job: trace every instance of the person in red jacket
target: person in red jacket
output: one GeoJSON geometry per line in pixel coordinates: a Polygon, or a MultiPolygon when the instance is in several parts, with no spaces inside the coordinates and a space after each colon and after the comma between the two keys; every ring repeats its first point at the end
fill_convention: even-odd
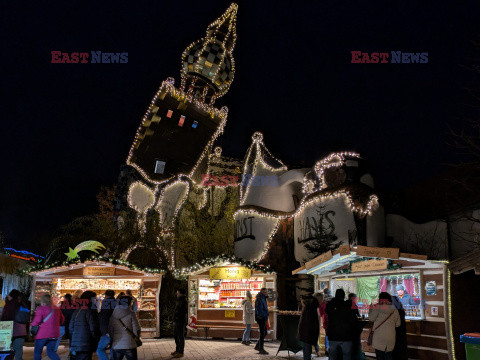
{"type": "Polygon", "coordinates": [[[34,360],[41,360],[43,348],[46,346],[47,352],[47,356],[52,360],[60,360],[60,358],[56,352],[56,348],[57,340],[60,336],[60,327],[64,322],[64,316],[59,308],[52,304],[51,295],[46,294],[41,297],[41,306],[36,311],[34,319],[31,326],[39,326],[39,330],[35,337],[34,360]]]}

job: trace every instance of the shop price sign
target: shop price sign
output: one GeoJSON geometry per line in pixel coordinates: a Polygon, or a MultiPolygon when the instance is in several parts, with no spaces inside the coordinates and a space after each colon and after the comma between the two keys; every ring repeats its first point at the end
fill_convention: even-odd
{"type": "Polygon", "coordinates": [[[115,268],[113,267],[85,267],[83,270],[83,274],[87,276],[111,276],[115,275],[115,268]]]}
{"type": "Polygon", "coordinates": [[[375,259],[371,259],[373,260],[369,260],[357,262],[351,264],[351,272],[357,272],[372,271],[383,270],[387,269],[388,264],[388,260],[386,259],[377,260],[375,259]]]}
{"type": "Polygon", "coordinates": [[[235,310],[225,310],[225,318],[235,318],[235,310]]]}
{"type": "Polygon", "coordinates": [[[211,280],[215,279],[230,280],[243,279],[247,279],[251,277],[252,273],[250,269],[243,267],[215,267],[210,269],[209,275],[211,280]]]}
{"type": "Polygon", "coordinates": [[[427,281],[425,287],[427,296],[432,296],[436,295],[436,290],[437,290],[436,286],[436,282],[434,281],[427,281]]]}
{"type": "Polygon", "coordinates": [[[13,331],[13,321],[1,321],[0,324],[0,351],[10,351],[11,340],[13,331]]]}

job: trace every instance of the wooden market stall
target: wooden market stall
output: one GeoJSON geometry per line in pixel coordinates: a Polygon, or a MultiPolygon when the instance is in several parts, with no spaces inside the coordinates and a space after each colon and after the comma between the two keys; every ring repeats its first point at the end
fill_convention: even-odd
{"type": "Polygon", "coordinates": [[[29,273],[33,276],[34,285],[33,289],[32,314],[39,305],[39,298],[46,293],[50,294],[58,304],[66,293],[73,294],[79,290],[83,291],[90,290],[96,293],[99,299],[103,299],[105,291],[109,289],[114,291],[116,297],[121,292],[131,290],[133,296],[137,298],[138,304],[138,315],[143,337],[154,337],[160,335],[160,317],[158,299],[158,295],[160,291],[162,275],[158,273],[151,273],[144,271],[130,268],[124,265],[117,265],[107,261],[87,261],[80,263],[48,268],[29,273]]]}
{"type": "Polygon", "coordinates": [[[309,274],[315,276],[315,291],[321,291],[325,288],[329,288],[333,296],[337,288],[343,288],[347,294],[356,293],[360,313],[366,325],[362,334],[362,349],[367,355],[375,356],[373,348],[366,343],[371,323],[368,322],[368,307],[381,291],[385,291],[397,297],[397,285],[402,285],[410,295],[410,299],[406,295],[400,300],[404,305],[406,316],[408,355],[410,359],[448,359],[451,346],[449,307],[449,288],[446,261],[430,261],[423,255],[401,253],[399,249],[358,246],[354,249],[347,246],[342,246],[335,252],[330,251],[315,258],[293,272],[295,274],[309,274]]]}
{"type": "Polygon", "coordinates": [[[466,359],[465,344],[460,342],[460,336],[466,333],[480,332],[480,311],[478,311],[478,300],[480,296],[480,247],[453,261],[447,265],[450,273],[451,291],[451,301],[452,307],[451,316],[453,348],[453,360],[462,360],[466,359]]]}
{"type": "MultiPolygon", "coordinates": [[[[241,338],[244,331],[242,301],[245,297],[246,291],[250,290],[254,302],[257,294],[263,286],[269,290],[269,299],[267,303],[270,311],[269,318],[269,326],[271,330],[265,339],[275,339],[277,330],[276,302],[276,274],[250,269],[239,264],[224,262],[189,273],[188,284],[190,304],[189,315],[195,316],[197,320],[197,332],[190,330],[187,336],[207,338],[241,338]]],[[[256,323],[252,327],[252,337],[258,336],[258,327],[256,323]]]]}

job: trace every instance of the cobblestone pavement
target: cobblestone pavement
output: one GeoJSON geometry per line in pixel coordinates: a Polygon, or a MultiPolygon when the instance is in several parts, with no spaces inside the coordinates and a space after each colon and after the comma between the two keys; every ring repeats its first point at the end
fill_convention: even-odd
{"type": "MultiPolygon", "coordinates": [[[[196,340],[186,339],[185,355],[183,359],[188,360],[215,359],[221,360],[234,359],[288,359],[288,354],[285,350],[276,355],[280,342],[265,342],[265,349],[269,352],[268,356],[259,355],[254,349],[254,344],[247,346],[241,344],[240,341],[214,340],[196,340]]],[[[173,339],[160,339],[144,340],[143,346],[138,349],[138,360],[144,360],[171,359],[170,353],[175,350],[175,344],[173,339]]],[[[24,348],[24,360],[33,360],[33,343],[28,343],[24,348]]],[[[66,360],[68,355],[68,346],[60,345],[58,352],[62,360],[66,360]]],[[[295,355],[290,352],[290,358],[294,360],[303,358],[301,351],[295,355]]],[[[312,357],[312,360],[324,360],[328,358],[312,357]]],[[[42,360],[48,359],[44,350],[42,360]]],[[[93,360],[97,360],[95,354],[93,360]]]]}

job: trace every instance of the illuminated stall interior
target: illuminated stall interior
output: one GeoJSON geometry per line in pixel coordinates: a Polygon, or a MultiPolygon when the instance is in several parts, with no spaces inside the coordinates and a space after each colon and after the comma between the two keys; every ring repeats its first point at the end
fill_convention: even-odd
{"type": "MultiPolygon", "coordinates": [[[[198,328],[197,332],[189,331],[189,336],[198,337],[241,338],[244,329],[242,303],[248,290],[252,293],[253,303],[255,303],[255,298],[261,288],[266,287],[271,296],[267,303],[270,310],[276,310],[276,275],[246,268],[235,264],[218,264],[220,265],[202,269],[189,275],[189,283],[190,315],[194,315],[197,319],[198,328]]],[[[270,311],[269,324],[271,331],[267,338],[275,339],[276,334],[276,315],[275,311],[270,311]]],[[[254,323],[252,337],[258,336],[258,327],[254,323]]]]}
{"type": "Polygon", "coordinates": [[[366,343],[369,334],[368,309],[369,305],[377,303],[379,292],[385,291],[394,296],[399,297],[405,311],[406,319],[408,352],[409,358],[420,359],[434,358],[447,360],[451,341],[449,335],[449,304],[447,300],[448,283],[445,262],[429,260],[423,255],[401,253],[397,248],[381,248],[361,246],[352,249],[348,246],[342,246],[335,252],[328,252],[313,259],[292,273],[315,275],[315,291],[321,292],[328,287],[334,297],[336,289],[343,288],[346,294],[353,293],[357,295],[358,306],[360,315],[365,322],[365,326],[362,336],[362,349],[368,355],[374,356],[374,349],[366,343]],[[408,295],[396,292],[398,284],[402,286],[408,295]],[[435,342],[430,341],[431,337],[435,337],[435,342]]]}
{"type": "Polygon", "coordinates": [[[132,295],[138,300],[138,316],[142,331],[142,336],[147,337],[159,336],[159,319],[158,294],[160,290],[162,274],[150,273],[123,266],[101,261],[89,261],[82,263],[45,269],[32,273],[34,280],[32,310],[34,310],[39,304],[41,296],[46,293],[51,294],[58,303],[62,300],[64,295],[68,293],[73,295],[77,292],[90,290],[96,293],[98,298],[103,300],[105,291],[109,289],[114,291],[116,296],[131,289],[132,295]]]}

